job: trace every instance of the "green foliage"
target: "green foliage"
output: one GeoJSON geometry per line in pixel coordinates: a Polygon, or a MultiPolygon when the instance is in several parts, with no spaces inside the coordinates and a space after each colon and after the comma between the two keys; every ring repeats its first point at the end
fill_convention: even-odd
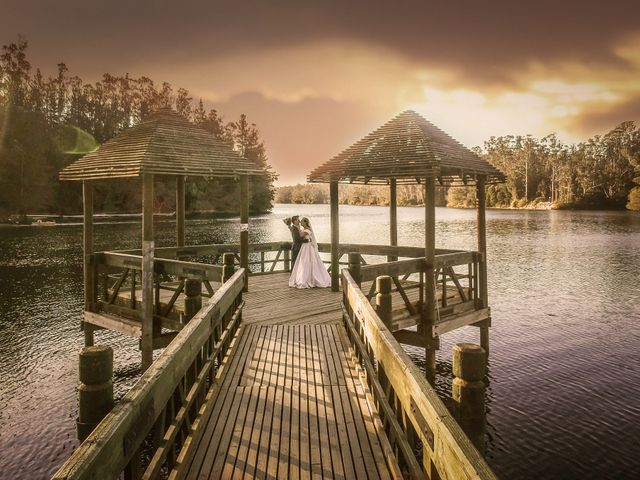
{"type": "Polygon", "coordinates": [[[605,135],[597,136],[576,145],[565,145],[553,134],[538,140],[530,136],[514,136],[492,137],[484,143],[484,149],[478,152],[486,159],[505,173],[507,177],[506,185],[487,187],[487,206],[508,206],[519,207],[533,205],[534,198],[539,203],[545,201],[553,202],[556,206],[571,205],[575,207],[602,208],[618,208],[624,206],[628,194],[633,186],[634,171],[639,172],[638,165],[640,158],[640,131],[633,122],[623,122],[605,135]]]}
{"type": "MultiPolygon", "coordinates": [[[[250,186],[250,208],[253,213],[271,211],[276,176],[269,165],[266,150],[255,125],[242,114],[238,121],[225,123],[215,110],[206,111],[201,99],[195,106],[187,90],[180,88],[175,94],[172,86],[165,82],[158,86],[148,77],[134,78],[104,74],[101,80],[93,84],[85,83],[77,76],[70,76],[64,63],[59,63],[56,77],[44,79],[39,69],[33,74],[26,56],[27,42],[22,39],[3,47],[0,60],[0,213],[78,213],[81,209],[81,189],[72,182],[58,182],[57,174],[63,167],[128,128],[134,125],[159,108],[172,106],[179,113],[210,132],[220,141],[235,148],[267,172],[267,176],[256,180],[250,186]]],[[[238,212],[239,187],[237,181],[213,179],[190,179],[187,183],[187,211],[238,212]]],[[[134,212],[140,209],[140,182],[121,180],[117,182],[98,182],[95,200],[95,210],[109,212],[134,212]]],[[[156,183],[156,210],[171,211],[175,208],[175,184],[158,179],[156,183]]]]}
{"type": "MultiPolygon", "coordinates": [[[[300,184],[293,186],[283,186],[276,189],[275,203],[312,204],[324,204],[329,203],[329,186],[325,184],[300,184]]],[[[389,205],[389,186],[346,185],[342,184],[339,187],[339,203],[351,205],[389,205]]],[[[415,206],[424,205],[424,187],[420,185],[400,185],[397,190],[397,206],[415,206]]],[[[444,200],[439,200],[441,189],[437,189],[436,201],[438,205],[444,205],[444,200]]]]}
{"type": "Polygon", "coordinates": [[[455,187],[449,189],[447,195],[447,206],[451,207],[464,208],[471,208],[475,207],[476,203],[476,194],[475,187],[455,187]]]}
{"type": "Polygon", "coordinates": [[[640,211],[640,187],[634,187],[630,192],[628,198],[628,202],[626,206],[627,209],[636,211],[640,211]]]}

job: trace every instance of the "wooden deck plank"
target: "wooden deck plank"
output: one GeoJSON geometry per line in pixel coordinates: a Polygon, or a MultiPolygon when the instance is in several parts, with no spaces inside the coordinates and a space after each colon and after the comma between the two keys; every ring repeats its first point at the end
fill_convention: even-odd
{"type": "Polygon", "coordinates": [[[314,396],[317,412],[317,418],[319,437],[318,445],[322,467],[322,476],[325,478],[333,478],[332,461],[332,455],[329,436],[329,432],[324,395],[324,389],[322,369],[322,364],[320,359],[321,355],[318,338],[318,328],[311,329],[313,345],[314,387],[314,396]]]}
{"type": "Polygon", "coordinates": [[[289,333],[290,329],[284,329],[281,344],[278,374],[278,382],[276,386],[276,393],[274,401],[274,408],[272,428],[272,436],[269,445],[270,447],[268,451],[267,457],[266,478],[277,478],[281,438],[283,427],[284,398],[286,386],[287,363],[289,339],[289,333]]]}
{"type": "Polygon", "coordinates": [[[381,446],[371,416],[371,412],[364,396],[364,390],[354,365],[349,360],[347,344],[345,344],[344,331],[336,326],[331,326],[333,333],[334,342],[332,346],[348,380],[346,387],[347,391],[342,400],[346,403],[345,409],[349,408],[352,412],[355,425],[355,431],[364,463],[367,467],[370,479],[380,478],[380,472],[386,472],[387,468],[381,446]]]}
{"type": "Polygon", "coordinates": [[[397,475],[389,472],[380,438],[384,431],[375,425],[375,407],[368,400],[348,345],[344,328],[340,322],[339,295],[329,291],[316,289],[300,291],[286,287],[286,276],[275,280],[266,276],[252,278],[252,291],[246,294],[242,328],[216,377],[215,392],[207,403],[208,417],[200,426],[199,440],[189,444],[188,464],[183,465],[177,478],[315,478],[362,479],[392,478],[397,475]],[[322,297],[322,301],[305,310],[305,303],[300,300],[304,294],[322,297]],[[270,305],[251,306],[259,295],[270,305]],[[269,290],[265,278],[279,288],[269,290]]]}
{"type": "Polygon", "coordinates": [[[246,354],[252,348],[258,329],[254,328],[241,327],[232,344],[230,353],[225,358],[216,375],[216,379],[210,399],[205,406],[205,412],[201,418],[203,431],[196,437],[191,437],[186,441],[190,444],[178,460],[178,477],[188,478],[193,475],[197,475],[206,453],[209,449],[211,439],[216,428],[219,424],[218,419],[223,417],[222,413],[229,407],[229,403],[225,401],[227,395],[233,396],[234,392],[229,388],[231,380],[242,370],[242,365],[246,358],[246,354]],[[193,466],[195,472],[191,471],[193,466]]]}

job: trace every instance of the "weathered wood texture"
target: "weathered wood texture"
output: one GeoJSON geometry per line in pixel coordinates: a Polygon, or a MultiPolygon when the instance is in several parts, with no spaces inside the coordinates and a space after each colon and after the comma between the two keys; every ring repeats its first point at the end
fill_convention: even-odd
{"type": "Polygon", "coordinates": [[[256,164],[242,157],[229,146],[217,141],[212,134],[194,124],[170,109],[162,109],[135,126],[127,129],[95,150],[64,168],[60,173],[60,180],[79,180],[136,177],[146,174],[202,176],[224,176],[229,177],[241,174],[264,175],[264,171],[258,168],[256,164]]]}
{"type": "MultiPolygon", "coordinates": [[[[94,206],[93,193],[93,185],[91,181],[83,181],[83,269],[84,291],[84,300],[85,310],[91,310],[93,306],[95,294],[95,269],[91,262],[93,250],[93,210],[94,206]]],[[[82,328],[84,332],[85,346],[93,346],[94,342],[94,337],[92,327],[82,322],[82,328]]]]}
{"type": "Polygon", "coordinates": [[[341,323],[340,294],[329,289],[297,289],[288,287],[289,273],[277,273],[277,274],[253,277],[250,290],[246,295],[250,300],[245,308],[244,323],[278,324],[312,324],[341,323]]]}
{"type": "Polygon", "coordinates": [[[405,111],[311,172],[308,177],[309,182],[324,182],[339,181],[369,184],[379,183],[386,184],[393,178],[399,183],[421,183],[421,179],[430,176],[437,176],[441,185],[468,184],[472,183],[477,175],[486,175],[489,183],[504,182],[504,174],[414,111],[405,111]]]}
{"type": "MultiPolygon", "coordinates": [[[[400,435],[390,422],[389,414],[381,416],[392,436],[392,440],[399,450],[406,452],[402,442],[409,442],[412,451],[419,443],[422,456],[419,460],[427,477],[446,480],[477,479],[495,479],[494,475],[482,457],[463,432],[418,368],[413,363],[378,316],[368,300],[348,271],[344,270],[342,276],[344,315],[345,324],[358,359],[358,363],[365,367],[367,381],[381,412],[388,410],[387,404],[395,404],[393,416],[402,420],[404,428],[400,435]],[[372,365],[377,365],[377,371],[373,370],[372,365]]],[[[405,461],[410,460],[403,454],[405,461]]]]}
{"type": "Polygon", "coordinates": [[[215,372],[228,348],[241,320],[242,292],[244,272],[240,270],[219,289],[211,300],[184,328],[160,355],[134,386],[54,475],[53,479],[116,479],[124,472],[126,478],[140,477],[131,473],[144,471],[144,478],[158,478],[160,470],[173,468],[186,438],[190,434],[206,395],[210,389],[215,372]],[[152,446],[151,458],[142,453],[143,442],[152,446]]]}
{"type": "MultiPolygon", "coordinates": [[[[396,463],[385,453],[390,451],[388,441],[367,398],[367,392],[357,375],[355,365],[348,352],[343,325],[261,325],[254,323],[245,327],[219,374],[213,395],[205,407],[204,420],[178,460],[178,467],[170,478],[342,478],[397,478],[402,475],[396,463]]],[[[245,310],[245,316],[250,320],[252,315],[245,310]]]]}

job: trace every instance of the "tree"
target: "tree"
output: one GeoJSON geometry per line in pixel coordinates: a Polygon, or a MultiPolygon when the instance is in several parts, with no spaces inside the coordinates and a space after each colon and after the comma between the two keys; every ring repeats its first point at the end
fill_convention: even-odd
{"type": "Polygon", "coordinates": [[[258,130],[255,124],[248,122],[245,114],[242,114],[237,122],[232,124],[232,134],[235,147],[242,156],[256,164],[259,168],[265,172],[265,176],[254,177],[251,185],[249,206],[251,211],[256,212],[262,212],[271,210],[275,192],[273,184],[277,176],[269,166],[266,151],[264,144],[260,139],[258,130]]]}

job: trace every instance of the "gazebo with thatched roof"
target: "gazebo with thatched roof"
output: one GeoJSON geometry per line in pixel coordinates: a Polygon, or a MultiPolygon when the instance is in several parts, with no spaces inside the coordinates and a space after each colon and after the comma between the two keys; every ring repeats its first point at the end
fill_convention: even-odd
{"type": "MultiPolygon", "coordinates": [[[[97,180],[113,180],[125,178],[140,178],[142,190],[142,294],[143,298],[142,343],[143,370],[151,364],[153,348],[153,302],[152,295],[154,242],[153,227],[153,184],[155,176],[176,177],[176,246],[184,246],[185,236],[185,180],[187,176],[204,177],[231,177],[240,179],[241,253],[241,266],[246,267],[248,262],[248,177],[264,175],[264,171],[254,163],[244,158],[229,146],[218,141],[207,131],[195,125],[174,111],[168,108],[151,115],[136,126],[127,129],[95,150],[64,168],[60,173],[60,180],[83,181],[84,229],[83,233],[85,309],[89,310],[93,286],[89,276],[89,263],[93,248],[93,182],[97,180]]],[[[93,330],[85,327],[85,346],[93,345],[93,330]]]]}
{"type": "MultiPolygon", "coordinates": [[[[425,189],[425,268],[427,297],[424,306],[423,321],[418,330],[427,335],[427,326],[432,325],[435,319],[435,289],[434,268],[435,246],[435,186],[475,186],[477,191],[478,227],[478,250],[486,256],[485,185],[492,183],[504,182],[504,174],[414,111],[405,111],[389,121],[308,174],[308,182],[330,183],[331,233],[331,263],[332,287],[335,292],[339,289],[339,249],[338,184],[381,184],[390,186],[390,245],[397,245],[397,198],[396,193],[398,184],[423,184],[425,189]]],[[[487,304],[486,277],[486,260],[481,265],[481,294],[485,307],[487,304]]],[[[481,332],[481,342],[488,350],[488,327],[482,327],[481,332]]],[[[431,351],[431,363],[435,366],[435,348],[431,351]]]]}

